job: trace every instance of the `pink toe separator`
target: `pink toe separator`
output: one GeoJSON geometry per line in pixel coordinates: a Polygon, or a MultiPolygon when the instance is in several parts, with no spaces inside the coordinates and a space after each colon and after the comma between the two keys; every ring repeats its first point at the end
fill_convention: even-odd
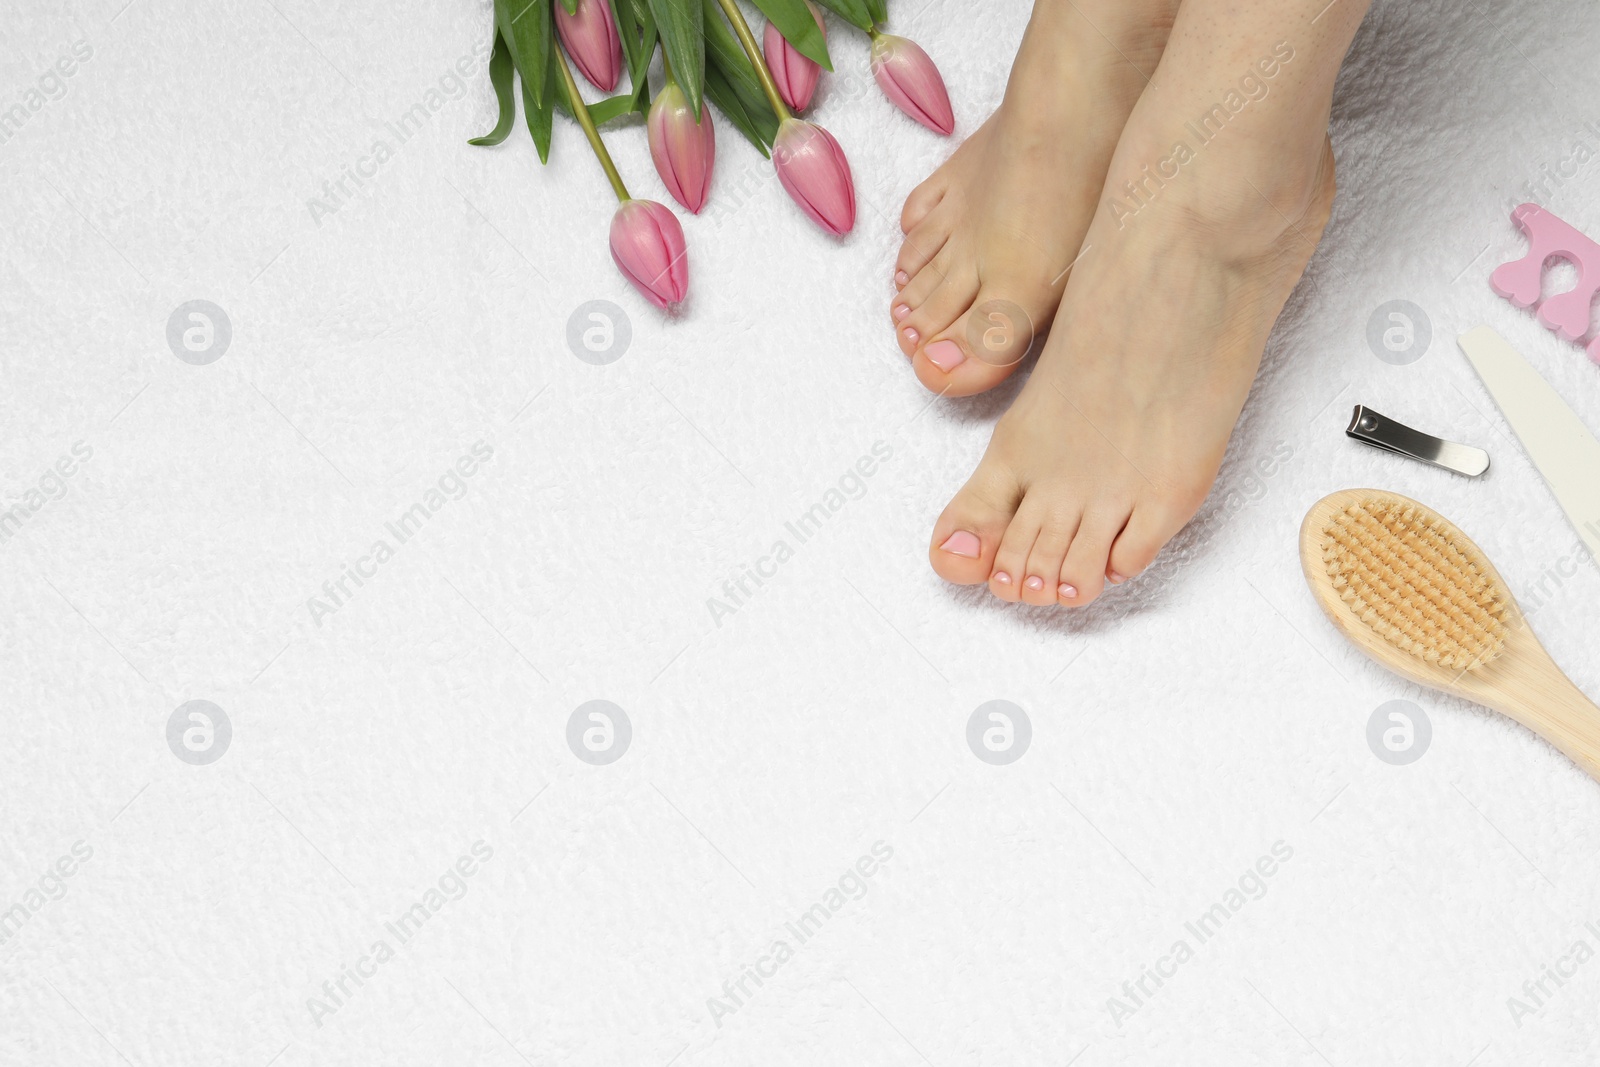
{"type": "MultiPolygon", "coordinates": [[[[1512,219],[1530,240],[1529,252],[1520,259],[1503,264],[1491,274],[1490,283],[1495,292],[1521,309],[1538,304],[1537,317],[1544,326],[1568,341],[1580,341],[1589,332],[1592,303],[1600,289],[1600,244],[1555,215],[1532,203],[1523,203],[1512,212],[1512,219]],[[1543,266],[1550,257],[1560,257],[1573,263],[1579,271],[1578,284],[1571,290],[1551,297],[1539,304],[1543,266]]],[[[1587,345],[1588,358],[1600,365],[1600,332],[1587,345]]]]}

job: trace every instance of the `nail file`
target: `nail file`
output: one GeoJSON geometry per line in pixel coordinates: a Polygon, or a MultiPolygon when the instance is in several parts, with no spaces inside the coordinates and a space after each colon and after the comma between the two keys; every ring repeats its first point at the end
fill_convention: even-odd
{"type": "Polygon", "coordinates": [[[1580,419],[1524,357],[1491,327],[1481,326],[1461,335],[1457,341],[1589,550],[1600,557],[1600,444],[1580,419]]]}
{"type": "Polygon", "coordinates": [[[1488,469],[1490,462],[1489,454],[1482,449],[1445,440],[1420,432],[1358,403],[1354,408],[1351,421],[1345,432],[1349,437],[1383,450],[1412,458],[1471,477],[1479,476],[1488,469]]]}

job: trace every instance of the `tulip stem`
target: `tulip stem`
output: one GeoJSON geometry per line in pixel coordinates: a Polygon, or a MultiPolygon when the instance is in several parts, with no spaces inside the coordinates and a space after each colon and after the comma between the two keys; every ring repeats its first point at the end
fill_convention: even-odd
{"type": "Polygon", "coordinates": [[[780,123],[792,117],[779,92],[749,26],[733,0],[719,0],[720,5],[754,68],[756,74],[774,112],[780,123]]]}
{"type": "Polygon", "coordinates": [[[581,127],[610,183],[619,200],[625,202],[632,199],[601,139],[587,106],[580,95],[561,47],[556,45],[552,50],[562,78],[573,116],[581,127]]]}
{"type": "Polygon", "coordinates": [[[670,60],[667,55],[666,49],[663,43],[661,50],[664,77],[666,84],[675,84],[676,80],[674,76],[670,60]]]}

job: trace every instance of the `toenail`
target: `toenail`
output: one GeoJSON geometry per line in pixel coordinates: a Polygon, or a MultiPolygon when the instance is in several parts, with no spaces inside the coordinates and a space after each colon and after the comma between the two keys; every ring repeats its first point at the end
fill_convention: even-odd
{"type": "Polygon", "coordinates": [[[896,321],[901,321],[912,312],[908,305],[902,303],[895,306],[893,310],[893,314],[896,321]]]}
{"type": "Polygon", "coordinates": [[[965,361],[966,357],[958,345],[952,341],[947,339],[932,343],[925,349],[925,353],[930,362],[943,371],[948,373],[965,361]]]}
{"type": "Polygon", "coordinates": [[[910,327],[905,327],[902,332],[909,343],[913,345],[917,344],[920,338],[920,334],[915,329],[910,327]]]}
{"type": "Polygon", "coordinates": [[[993,579],[996,583],[1003,585],[1010,585],[1012,580],[1008,573],[1003,571],[999,571],[994,574],[993,579]]]}
{"type": "Polygon", "coordinates": [[[963,557],[977,559],[981,551],[981,542],[975,534],[962,530],[958,530],[951,535],[940,547],[942,551],[963,557]]]}
{"type": "Polygon", "coordinates": [[[1078,594],[1077,589],[1072,585],[1068,583],[1062,583],[1058,590],[1060,597],[1067,599],[1075,598],[1078,594]]]}
{"type": "Polygon", "coordinates": [[[1107,572],[1107,579],[1114,584],[1119,584],[1127,580],[1127,576],[1121,574],[1113,569],[1107,572]]]}
{"type": "Polygon", "coordinates": [[[907,273],[903,271],[897,271],[894,277],[894,281],[897,287],[904,287],[909,281],[909,277],[907,273]]]}
{"type": "Polygon", "coordinates": [[[1044,583],[1043,579],[1037,576],[1029,576],[1024,583],[1028,589],[1035,591],[1042,590],[1044,583]]]}

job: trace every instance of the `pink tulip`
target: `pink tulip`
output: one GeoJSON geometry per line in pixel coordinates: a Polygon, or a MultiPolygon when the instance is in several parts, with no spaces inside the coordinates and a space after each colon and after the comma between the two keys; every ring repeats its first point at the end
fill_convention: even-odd
{"type": "Polygon", "coordinates": [[[896,106],[921,124],[943,135],[952,134],[954,127],[953,112],[944,82],[936,66],[924,50],[913,41],[897,35],[878,33],[872,41],[870,64],[874,76],[883,91],[896,106]]]}
{"type": "Polygon", "coordinates": [[[687,294],[688,274],[685,240],[681,226],[673,213],[666,207],[654,201],[631,199],[622,202],[613,218],[610,229],[610,246],[614,261],[631,283],[656,306],[663,308],[682,301],[687,294]]]}
{"type": "MultiPolygon", "coordinates": [[[[788,106],[797,111],[804,110],[809,105],[819,80],[821,70],[818,64],[798,51],[787,41],[770,21],[764,31],[763,50],[767,64],[781,96],[788,106]]],[[[811,12],[826,40],[826,27],[816,5],[808,1],[811,12]]]]}
{"type": "Polygon", "coordinates": [[[647,132],[650,151],[656,168],[671,195],[692,213],[699,214],[708,196],[715,151],[715,138],[710,112],[706,109],[697,123],[686,93],[675,81],[668,81],[657,96],[650,109],[647,120],[647,132]]]}
{"type": "Polygon", "coordinates": [[[587,80],[603,91],[610,92],[617,85],[622,67],[622,55],[620,39],[608,0],[578,0],[575,14],[569,15],[560,0],[552,2],[557,32],[563,45],[587,80]]]}
{"type": "Polygon", "coordinates": [[[835,236],[841,236],[851,231],[855,220],[855,198],[850,167],[837,141],[822,127],[804,120],[788,118],[781,123],[773,145],[772,157],[780,182],[788,193],[813,221],[835,236]]]}

